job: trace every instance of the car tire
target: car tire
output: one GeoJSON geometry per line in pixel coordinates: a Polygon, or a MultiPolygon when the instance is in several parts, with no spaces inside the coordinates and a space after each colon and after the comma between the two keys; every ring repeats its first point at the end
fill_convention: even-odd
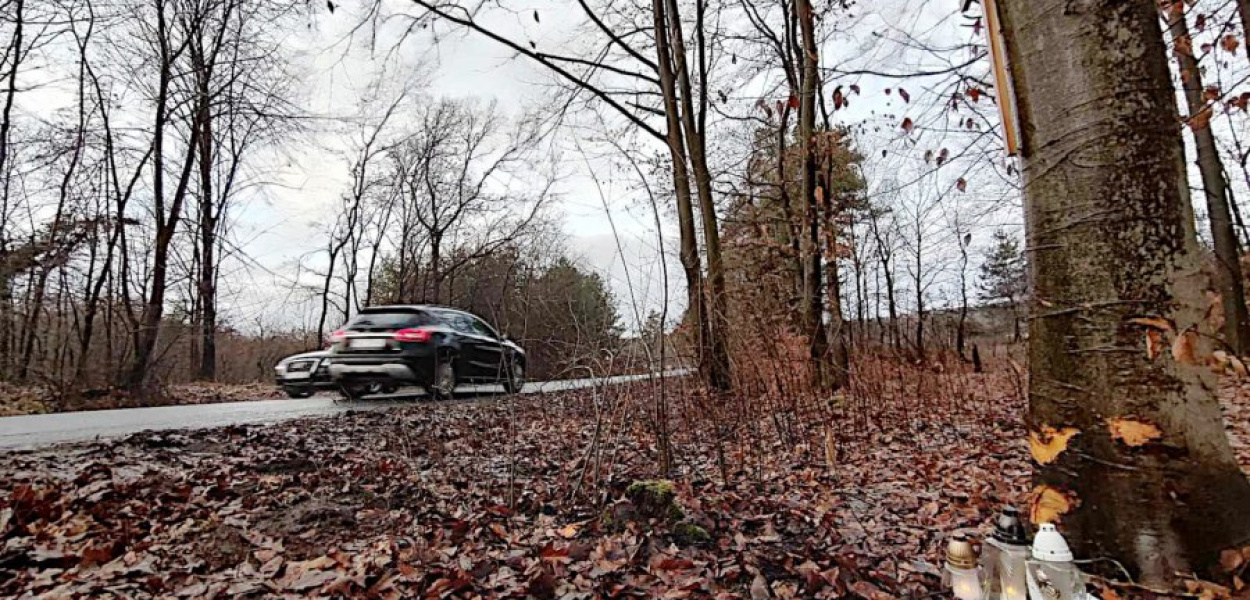
{"type": "Polygon", "coordinates": [[[315,395],[315,390],[308,388],[285,388],[284,391],[289,398],[296,399],[305,399],[315,395]]]}
{"type": "Polygon", "coordinates": [[[348,401],[356,401],[371,393],[370,386],[364,385],[355,384],[351,385],[344,385],[340,387],[340,392],[344,399],[348,401]]]}
{"type": "Polygon", "coordinates": [[[437,361],[434,368],[433,381],[424,387],[427,393],[433,400],[445,400],[452,399],[457,382],[457,376],[455,362],[453,357],[444,357],[437,361]]]}
{"type": "Polygon", "coordinates": [[[506,373],[503,379],[502,384],[506,392],[510,394],[515,394],[520,392],[524,386],[525,382],[525,366],[523,362],[512,359],[506,364],[506,373]]]}

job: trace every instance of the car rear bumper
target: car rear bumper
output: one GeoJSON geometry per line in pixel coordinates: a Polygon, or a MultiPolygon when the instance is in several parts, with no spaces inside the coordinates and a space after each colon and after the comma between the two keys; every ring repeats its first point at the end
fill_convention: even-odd
{"type": "Polygon", "coordinates": [[[339,387],[336,383],[327,376],[314,378],[304,377],[289,378],[283,377],[276,377],[274,381],[276,385],[285,389],[331,389],[339,387]]]}
{"type": "Polygon", "coordinates": [[[336,357],[328,368],[329,377],[336,382],[381,383],[389,382],[424,385],[431,380],[433,369],[433,360],[369,357],[336,357]]]}
{"type": "Polygon", "coordinates": [[[402,363],[384,363],[380,364],[331,364],[329,370],[331,377],[336,380],[351,379],[384,379],[408,381],[416,381],[416,375],[410,367],[402,363]]]}

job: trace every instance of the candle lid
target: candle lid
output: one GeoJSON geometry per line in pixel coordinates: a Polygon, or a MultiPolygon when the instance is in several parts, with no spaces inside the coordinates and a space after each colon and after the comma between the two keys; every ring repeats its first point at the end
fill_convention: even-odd
{"type": "Polygon", "coordinates": [[[1041,523],[1032,545],[1032,555],[1034,559],[1050,562],[1073,562],[1074,557],[1064,537],[1060,534],[1052,523],[1041,523]]]}
{"type": "Polygon", "coordinates": [[[997,517],[993,534],[994,539],[1005,544],[1016,546],[1027,546],[1029,542],[1026,528],[1016,507],[1008,506],[997,517]]]}
{"type": "Polygon", "coordinates": [[[961,534],[955,536],[948,542],[946,560],[949,566],[962,569],[970,569],[977,566],[978,553],[970,540],[965,536],[961,534]]]}

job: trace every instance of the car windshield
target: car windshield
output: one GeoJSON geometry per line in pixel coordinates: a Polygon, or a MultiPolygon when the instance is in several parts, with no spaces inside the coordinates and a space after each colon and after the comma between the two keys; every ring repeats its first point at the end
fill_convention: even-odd
{"type": "Polygon", "coordinates": [[[377,331],[391,331],[431,324],[429,315],[421,311],[397,311],[368,312],[359,314],[349,322],[345,329],[349,331],[360,331],[364,332],[377,331]]]}

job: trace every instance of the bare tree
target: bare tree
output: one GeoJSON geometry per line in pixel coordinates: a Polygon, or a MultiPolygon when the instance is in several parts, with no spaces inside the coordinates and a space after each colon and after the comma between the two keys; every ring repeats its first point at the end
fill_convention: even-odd
{"type": "Polygon", "coordinates": [[[1215,269],[1220,292],[1223,298],[1224,326],[1225,340],[1238,355],[1250,354],[1250,313],[1247,309],[1243,276],[1240,264],[1240,251],[1230,209],[1228,184],[1210,123],[1213,107],[1207,105],[1204,95],[1207,90],[1195,55],[1186,17],[1186,8],[1184,2],[1175,2],[1165,7],[1165,14],[1174,45],[1174,53],[1181,76],[1181,82],[1189,114],[1188,124],[1194,138],[1197,153],[1196,160],[1201,176],[1215,250],[1215,269]]]}
{"type": "Polygon", "coordinates": [[[531,123],[521,119],[512,132],[504,131],[506,124],[494,104],[479,106],[467,102],[443,99],[423,106],[410,133],[394,145],[389,152],[395,187],[394,201],[406,204],[428,243],[429,253],[426,285],[412,298],[436,303],[442,301],[445,281],[460,265],[489,253],[512,239],[532,222],[550,189],[551,179],[519,221],[508,226],[485,222],[511,201],[503,189],[510,171],[531,154],[541,132],[531,123]],[[487,233],[469,241],[471,223],[487,233]],[[457,249],[461,255],[449,260],[447,249],[457,249]]]}

